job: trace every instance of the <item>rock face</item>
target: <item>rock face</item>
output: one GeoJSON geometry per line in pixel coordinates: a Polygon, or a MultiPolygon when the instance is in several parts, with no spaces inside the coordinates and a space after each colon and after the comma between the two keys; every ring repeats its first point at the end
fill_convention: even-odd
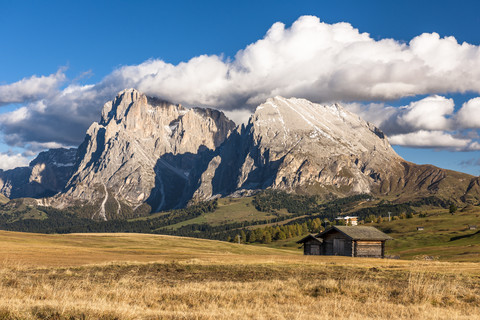
{"type": "Polygon", "coordinates": [[[442,169],[428,165],[417,165],[407,162],[397,155],[382,132],[378,128],[347,111],[337,104],[326,106],[315,104],[303,99],[276,97],[268,100],[257,108],[246,127],[239,129],[232,134],[209,164],[201,179],[200,185],[194,195],[195,199],[202,200],[219,195],[227,195],[235,192],[269,188],[280,189],[290,192],[310,193],[324,195],[345,196],[357,193],[371,193],[377,195],[396,195],[399,200],[444,193],[447,198],[479,198],[478,185],[470,175],[442,169]]]}
{"type": "Polygon", "coordinates": [[[442,169],[429,165],[418,165],[407,162],[397,155],[382,131],[336,104],[327,106],[316,104],[303,99],[276,97],[268,100],[257,108],[246,126],[237,127],[221,112],[212,109],[186,108],[146,96],[132,88],[119,93],[115,99],[104,105],[100,121],[91,125],[83,142],[78,149],[59,149],[41,153],[28,167],[0,172],[0,192],[11,198],[55,196],[42,199],[39,203],[60,208],[76,206],[84,216],[96,219],[127,218],[162,210],[181,207],[193,202],[234,194],[247,195],[259,189],[272,188],[293,192],[317,194],[329,197],[365,193],[390,196],[400,202],[433,195],[449,200],[477,203],[480,199],[479,180],[467,174],[442,169]]]}
{"type": "Polygon", "coordinates": [[[70,149],[58,148],[60,149],[52,149],[48,151],[42,152],[31,162],[28,167],[21,167],[6,171],[0,170],[0,193],[10,198],[17,198],[24,197],[39,198],[51,196],[63,190],[73,171],[77,149],[74,148],[70,149]]]}
{"type": "Polygon", "coordinates": [[[377,128],[337,105],[323,106],[301,99],[276,97],[259,106],[246,127],[230,138],[233,145],[241,145],[241,148],[228,148],[209,164],[209,169],[216,167],[221,173],[220,163],[227,162],[229,167],[235,167],[235,177],[232,184],[220,187],[205,177],[196,195],[201,199],[212,195],[208,191],[218,190],[222,195],[240,189],[263,189],[269,187],[291,191],[308,191],[316,193],[332,193],[338,195],[344,195],[352,193],[369,193],[378,191],[382,180],[389,176],[392,169],[401,170],[401,158],[397,155],[388,142],[384,134],[377,128]]]}
{"type": "Polygon", "coordinates": [[[202,170],[202,163],[208,163],[209,157],[235,127],[234,123],[226,118],[222,112],[210,109],[186,109],[181,106],[148,97],[133,89],[121,91],[114,100],[106,103],[103,107],[101,121],[90,126],[84,141],[79,148],[78,160],[73,174],[66,187],[65,193],[53,200],[56,206],[65,207],[78,200],[99,205],[100,209],[91,216],[106,220],[108,215],[124,215],[130,208],[137,209],[146,202],[153,211],[172,208],[185,205],[193,193],[198,176],[202,170]]]}

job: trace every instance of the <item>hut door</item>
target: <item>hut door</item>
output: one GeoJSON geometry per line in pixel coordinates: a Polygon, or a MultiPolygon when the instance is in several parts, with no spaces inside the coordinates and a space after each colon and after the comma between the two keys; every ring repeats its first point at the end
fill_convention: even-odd
{"type": "Polygon", "coordinates": [[[333,254],[336,255],[344,255],[345,239],[339,239],[335,238],[333,242],[333,254]]]}
{"type": "Polygon", "coordinates": [[[310,253],[312,255],[320,255],[320,246],[317,244],[312,244],[310,248],[311,248],[310,253]]]}

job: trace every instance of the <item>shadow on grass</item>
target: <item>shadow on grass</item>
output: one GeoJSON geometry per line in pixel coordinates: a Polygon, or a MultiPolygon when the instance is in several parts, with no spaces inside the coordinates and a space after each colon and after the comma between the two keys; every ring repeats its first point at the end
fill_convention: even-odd
{"type": "Polygon", "coordinates": [[[480,230],[476,232],[471,234],[464,235],[452,237],[451,236],[450,241],[461,240],[459,239],[469,238],[474,236],[478,234],[479,236],[480,234],[480,230]]]}

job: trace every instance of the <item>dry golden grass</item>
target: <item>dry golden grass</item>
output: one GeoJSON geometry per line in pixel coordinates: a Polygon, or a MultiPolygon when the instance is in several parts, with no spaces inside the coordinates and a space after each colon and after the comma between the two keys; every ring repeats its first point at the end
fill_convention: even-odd
{"type": "Polygon", "coordinates": [[[476,263],[452,263],[433,261],[406,261],[350,258],[342,257],[308,257],[279,250],[201,240],[145,235],[38,235],[0,232],[0,311],[0,319],[305,319],[480,319],[480,265],[476,263]],[[75,258],[76,253],[82,253],[81,258],[75,258]],[[35,267],[36,259],[42,262],[35,267]],[[57,255],[66,255],[69,260],[57,255]]]}

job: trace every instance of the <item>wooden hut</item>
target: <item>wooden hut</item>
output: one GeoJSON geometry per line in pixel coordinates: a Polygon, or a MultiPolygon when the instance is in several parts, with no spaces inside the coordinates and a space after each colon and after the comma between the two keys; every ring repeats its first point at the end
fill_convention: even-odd
{"type": "Polygon", "coordinates": [[[385,244],[385,240],[391,240],[392,238],[374,227],[362,226],[334,226],[317,235],[309,235],[296,243],[302,243],[304,247],[304,255],[336,255],[356,257],[367,257],[384,258],[385,244]]]}
{"type": "Polygon", "coordinates": [[[321,255],[321,251],[320,249],[322,244],[322,240],[318,238],[313,234],[311,234],[296,243],[303,243],[304,253],[304,255],[321,255]]]}

